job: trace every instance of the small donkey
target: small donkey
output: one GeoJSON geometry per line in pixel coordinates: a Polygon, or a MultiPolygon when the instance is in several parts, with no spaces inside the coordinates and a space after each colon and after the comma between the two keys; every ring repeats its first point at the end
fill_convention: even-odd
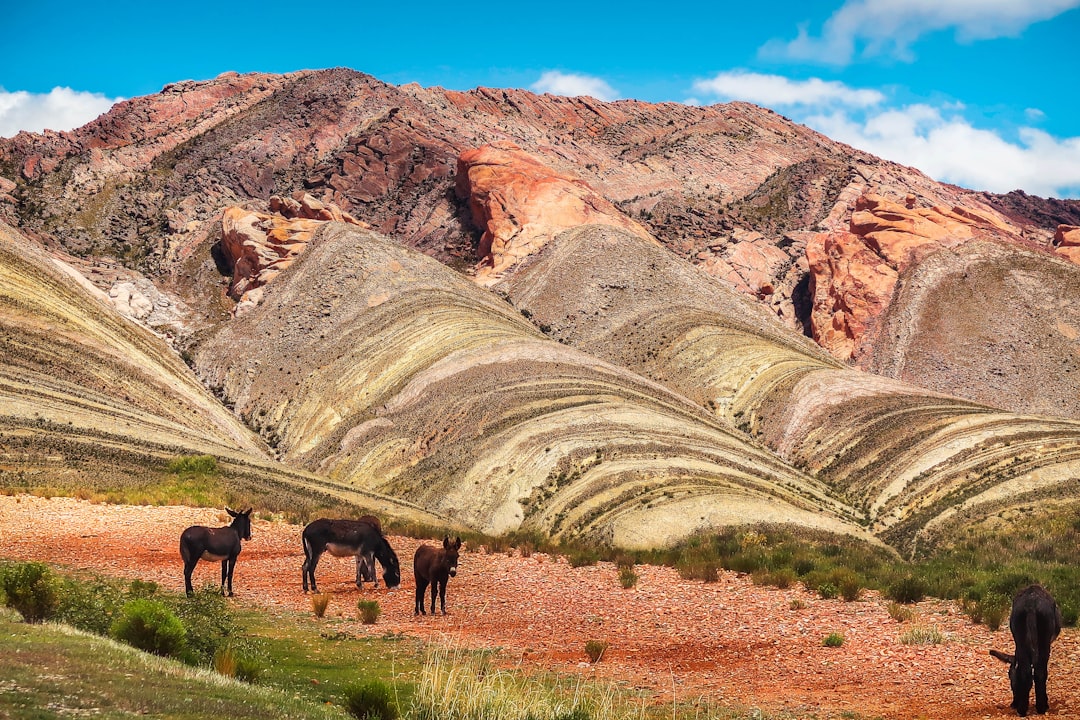
{"type": "Polygon", "coordinates": [[[459,536],[452,543],[448,535],[444,537],[442,550],[425,544],[418,547],[414,556],[414,573],[416,589],[414,615],[426,614],[424,610],[424,598],[427,585],[431,584],[431,614],[435,615],[436,595],[440,601],[442,614],[446,616],[445,598],[448,579],[456,575],[460,547],[462,543],[459,536]]]}
{"type": "Polygon", "coordinates": [[[234,520],[227,528],[211,528],[203,526],[191,526],[184,530],[180,538],[180,554],[184,564],[185,589],[188,596],[193,596],[192,573],[199,560],[221,561],[221,592],[233,597],[232,580],[237,558],[241,551],[241,541],[251,539],[250,508],[243,511],[235,511],[226,507],[226,511],[234,520]]]}

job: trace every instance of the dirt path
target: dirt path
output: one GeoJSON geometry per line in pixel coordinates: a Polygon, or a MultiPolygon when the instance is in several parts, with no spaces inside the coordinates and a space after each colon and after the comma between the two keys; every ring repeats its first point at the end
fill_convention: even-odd
{"type": "MultiPolygon", "coordinates": [[[[951,604],[934,601],[919,604],[917,621],[901,625],[889,618],[883,601],[874,594],[855,603],[821,599],[801,589],[761,589],[733,573],[723,573],[718,583],[686,582],[672,568],[639,566],[637,588],[623,591],[612,564],[578,568],[540,553],[527,557],[466,551],[448,592],[448,616],[414,618],[411,561],[417,539],[391,537],[404,571],[400,590],[355,589],[353,561],[326,556],[317,571],[321,589],[332,594],[330,613],[353,621],[346,629],[354,634],[395,632],[435,640],[445,639],[474,648],[503,648],[503,657],[519,658],[524,665],[611,678],[654,691],[658,702],[704,698],[717,702],[826,717],[853,712],[865,717],[954,719],[1012,717],[1006,667],[988,656],[988,648],[1012,649],[1008,633],[974,625],[951,604]],[[933,646],[903,645],[899,636],[914,625],[937,628],[948,640],[933,646]],[[376,625],[364,626],[356,618],[356,602],[362,595],[378,599],[384,612],[376,625]],[[585,665],[584,643],[591,639],[608,640],[611,645],[600,664],[585,665]],[[841,648],[823,648],[823,638],[834,631],[846,638],[841,648]],[[796,598],[806,607],[791,609],[796,598]]],[[[190,524],[223,525],[228,519],[222,511],[187,508],[95,505],[69,498],[1,497],[0,502],[0,557],[39,560],[155,582],[182,592],[183,580],[177,545],[180,532],[190,524]]],[[[237,566],[234,584],[240,602],[310,613],[310,600],[300,590],[300,526],[257,520],[237,566]]],[[[1080,645],[1076,629],[1069,628],[1055,645],[1050,668],[1051,715],[1080,717],[1080,645]]],[[[218,581],[218,564],[200,563],[195,576],[196,585],[218,581]]]]}

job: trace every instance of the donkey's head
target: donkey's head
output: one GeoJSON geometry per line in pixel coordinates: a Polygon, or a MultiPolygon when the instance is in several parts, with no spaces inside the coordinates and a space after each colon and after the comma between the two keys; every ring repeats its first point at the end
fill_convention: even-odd
{"type": "Polygon", "coordinates": [[[398,558],[396,554],[386,540],[382,537],[382,541],[375,552],[375,556],[383,567],[383,571],[384,582],[387,588],[391,590],[399,586],[401,581],[400,566],[398,558]]]}
{"type": "Polygon", "coordinates": [[[251,527],[250,518],[253,508],[241,511],[235,511],[227,507],[226,512],[234,519],[230,526],[236,530],[240,538],[244,540],[250,540],[251,536],[251,527]]]}
{"type": "Polygon", "coordinates": [[[442,564],[450,577],[456,576],[460,548],[462,543],[459,536],[452,543],[447,534],[443,540],[442,564]]]}

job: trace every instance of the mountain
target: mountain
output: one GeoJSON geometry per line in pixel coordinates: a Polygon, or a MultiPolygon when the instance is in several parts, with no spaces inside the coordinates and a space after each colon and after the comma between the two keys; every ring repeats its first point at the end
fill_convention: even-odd
{"type": "Polygon", "coordinates": [[[830,140],[765,109],[742,103],[706,107],[540,96],[518,90],[395,87],[348,69],[177,82],[153,96],[131,99],[78,131],[0,139],[0,214],[33,244],[77,269],[129,319],[153,329],[185,354],[197,377],[264,441],[266,459],[345,492],[379,492],[453,523],[498,533],[518,527],[633,546],[670,544],[699,529],[737,522],[784,522],[881,539],[906,552],[947,540],[973,524],[1035,506],[1064,509],[1076,501],[1080,416],[1079,202],[967,191],[830,140]]]}

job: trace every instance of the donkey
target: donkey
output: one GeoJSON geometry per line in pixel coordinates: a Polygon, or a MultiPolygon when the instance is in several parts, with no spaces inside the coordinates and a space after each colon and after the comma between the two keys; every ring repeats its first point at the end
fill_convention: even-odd
{"type": "Polygon", "coordinates": [[[1014,654],[1008,654],[995,650],[989,650],[992,656],[1009,664],[1009,676],[1013,697],[1011,705],[1021,717],[1027,716],[1029,708],[1029,694],[1034,680],[1037,713],[1044,714],[1049,708],[1047,692],[1048,666],[1051,644],[1059,635],[1062,625],[1061,612],[1053,597],[1041,585],[1030,585],[1014,597],[1009,623],[1015,646],[1014,654]]]}
{"type": "Polygon", "coordinates": [[[301,535],[305,556],[302,571],[303,590],[308,593],[309,583],[312,592],[318,592],[315,577],[315,570],[323,553],[328,552],[335,557],[355,556],[357,560],[357,585],[362,588],[361,571],[361,558],[370,554],[383,566],[384,580],[388,589],[395,589],[400,583],[400,570],[398,558],[383,535],[378,524],[356,520],[321,518],[307,525],[301,535]]]}
{"type": "Polygon", "coordinates": [[[452,543],[447,535],[445,535],[442,550],[425,544],[418,547],[414,556],[414,573],[416,589],[414,615],[424,615],[424,598],[427,587],[431,583],[431,614],[435,615],[436,595],[440,601],[442,614],[446,615],[445,602],[446,588],[450,577],[456,576],[461,540],[459,536],[452,543]]]}
{"type": "Polygon", "coordinates": [[[252,508],[242,511],[235,511],[225,507],[226,512],[234,519],[228,527],[218,528],[211,528],[203,526],[191,526],[184,530],[180,538],[180,554],[184,564],[184,573],[186,593],[191,597],[194,593],[191,579],[193,571],[199,560],[221,561],[221,592],[229,596],[233,596],[232,579],[237,558],[241,550],[241,540],[251,540],[251,528],[250,517],[252,508]]]}

